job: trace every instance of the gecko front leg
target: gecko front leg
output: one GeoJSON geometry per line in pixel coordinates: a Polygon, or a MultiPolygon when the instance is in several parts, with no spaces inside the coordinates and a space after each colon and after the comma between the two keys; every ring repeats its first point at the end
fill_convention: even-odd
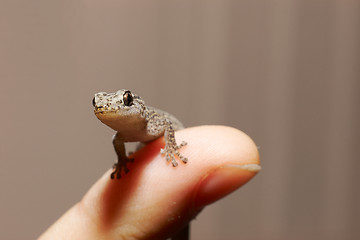
{"type": "Polygon", "coordinates": [[[132,162],[135,160],[132,158],[128,158],[126,155],[124,142],[119,134],[118,133],[114,135],[113,140],[113,145],[118,158],[117,163],[115,163],[113,167],[115,169],[114,170],[111,174],[111,179],[114,179],[116,174],[116,178],[119,179],[121,178],[121,173],[123,170],[125,174],[129,172],[129,168],[128,170],[127,165],[128,162],[132,162]]]}
{"type": "Polygon", "coordinates": [[[189,161],[186,157],[182,156],[178,150],[179,149],[184,146],[188,144],[187,143],[183,141],[180,145],[177,145],[175,138],[175,132],[173,128],[171,123],[169,123],[165,130],[164,134],[165,142],[165,146],[164,148],[160,150],[161,154],[165,154],[166,159],[167,161],[171,160],[173,167],[179,166],[175,158],[175,155],[179,157],[185,164],[189,161]]]}

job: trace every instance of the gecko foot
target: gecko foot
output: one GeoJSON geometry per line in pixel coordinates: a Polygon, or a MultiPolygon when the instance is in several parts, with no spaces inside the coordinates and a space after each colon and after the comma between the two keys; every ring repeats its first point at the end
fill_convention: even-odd
{"type": "Polygon", "coordinates": [[[125,174],[129,172],[127,165],[128,162],[133,162],[134,160],[134,158],[128,158],[124,159],[118,160],[118,162],[114,164],[113,169],[115,170],[110,174],[111,179],[114,179],[116,174],[116,178],[119,179],[121,178],[121,173],[123,170],[125,174]]]}
{"type": "MultiPolygon", "coordinates": [[[[173,167],[179,166],[176,160],[175,155],[179,157],[185,164],[189,161],[188,160],[186,157],[182,156],[178,150],[179,149],[184,146],[188,144],[187,143],[183,141],[180,145],[172,144],[166,144],[164,148],[160,150],[161,154],[165,154],[166,160],[169,161],[171,160],[173,167]]],[[[173,143],[172,141],[171,143],[173,143]]]]}

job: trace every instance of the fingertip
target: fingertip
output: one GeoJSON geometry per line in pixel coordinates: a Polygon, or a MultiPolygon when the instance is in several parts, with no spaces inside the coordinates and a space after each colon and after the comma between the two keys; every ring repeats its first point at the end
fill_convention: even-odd
{"type": "Polygon", "coordinates": [[[188,142],[188,144],[185,148],[181,150],[183,155],[189,158],[189,165],[193,165],[193,170],[201,170],[199,169],[208,170],[215,169],[226,164],[257,166],[253,169],[249,169],[247,170],[260,171],[260,161],[258,149],[252,139],[245,133],[235,128],[224,126],[201,126],[186,129],[177,133],[177,137],[188,142]]]}
{"type": "Polygon", "coordinates": [[[243,185],[256,175],[261,170],[258,150],[255,144],[251,138],[243,132],[234,128],[223,126],[201,126],[184,130],[186,136],[188,130],[190,133],[187,137],[191,139],[186,139],[189,143],[189,149],[184,150],[184,155],[189,150],[189,161],[192,166],[187,169],[187,174],[191,174],[198,177],[194,200],[194,208],[201,208],[220,199],[243,185]]]}

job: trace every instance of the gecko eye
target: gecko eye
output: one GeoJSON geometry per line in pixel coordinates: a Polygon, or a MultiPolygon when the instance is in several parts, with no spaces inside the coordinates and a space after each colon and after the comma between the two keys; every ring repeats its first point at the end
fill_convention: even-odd
{"type": "Polygon", "coordinates": [[[133,96],[131,92],[127,90],[123,95],[123,101],[126,106],[130,106],[133,105],[133,96]]]}
{"type": "Polygon", "coordinates": [[[92,101],[92,105],[95,107],[96,106],[95,97],[94,97],[92,101]]]}

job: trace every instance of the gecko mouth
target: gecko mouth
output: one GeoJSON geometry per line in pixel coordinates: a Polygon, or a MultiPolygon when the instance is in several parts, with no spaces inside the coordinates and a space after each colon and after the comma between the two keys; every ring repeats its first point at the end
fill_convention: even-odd
{"type": "Polygon", "coordinates": [[[117,112],[121,109],[120,108],[119,106],[115,107],[111,107],[111,106],[106,105],[104,106],[95,106],[94,113],[112,113],[117,112]]]}

